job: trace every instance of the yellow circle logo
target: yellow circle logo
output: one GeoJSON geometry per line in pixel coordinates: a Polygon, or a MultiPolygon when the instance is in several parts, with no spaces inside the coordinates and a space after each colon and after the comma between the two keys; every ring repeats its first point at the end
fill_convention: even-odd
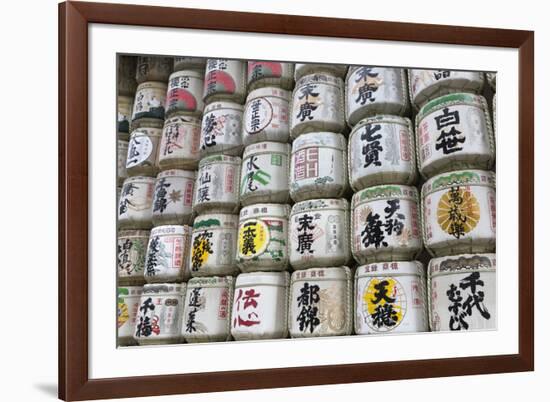
{"type": "Polygon", "coordinates": [[[476,227],[480,218],[480,209],[479,204],[474,195],[471,191],[456,186],[451,188],[443,195],[439,201],[437,211],[437,220],[442,230],[458,239],[464,236],[476,227]]]}
{"type": "Polygon", "coordinates": [[[253,258],[263,253],[267,247],[269,240],[269,230],[267,225],[263,221],[252,219],[246,221],[240,225],[239,232],[239,246],[238,244],[240,258],[253,258]]]}
{"type": "Polygon", "coordinates": [[[128,321],[129,317],[128,307],[126,303],[124,303],[118,302],[118,328],[122,327],[127,321],[128,321]]]}
{"type": "Polygon", "coordinates": [[[407,306],[407,299],[402,284],[395,279],[390,277],[384,277],[382,278],[374,278],[370,280],[365,288],[363,295],[363,309],[364,319],[368,326],[376,332],[387,332],[392,330],[398,326],[402,322],[406,312],[407,306]]]}

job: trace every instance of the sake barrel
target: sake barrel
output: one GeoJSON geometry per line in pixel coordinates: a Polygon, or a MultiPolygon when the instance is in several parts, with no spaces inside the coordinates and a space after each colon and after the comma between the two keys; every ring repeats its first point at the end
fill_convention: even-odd
{"type": "Polygon", "coordinates": [[[291,207],[281,204],[255,204],[241,208],[240,212],[238,240],[237,263],[242,272],[259,271],[284,271],[288,265],[288,218],[291,207]]]}
{"type": "Polygon", "coordinates": [[[343,81],[341,78],[326,74],[319,73],[307,75],[298,80],[292,95],[292,109],[290,119],[290,133],[293,138],[297,138],[301,134],[312,132],[327,131],[338,133],[342,132],[346,127],[344,119],[344,110],[343,81]]]}
{"type": "Polygon", "coordinates": [[[261,87],[274,86],[288,90],[292,90],[294,82],[294,64],[290,63],[267,61],[248,61],[248,91],[261,87]]]}
{"type": "Polygon", "coordinates": [[[439,173],[464,169],[491,169],[495,160],[495,146],[491,123],[491,119],[485,98],[479,95],[464,93],[457,93],[443,96],[429,102],[423,106],[416,117],[417,135],[418,163],[420,172],[424,177],[431,177],[439,173]]]}
{"type": "Polygon", "coordinates": [[[148,284],[144,285],[137,317],[134,335],[134,339],[141,345],[168,344],[181,343],[183,340],[181,336],[181,327],[183,311],[183,299],[185,295],[186,285],[166,283],[167,284],[148,284]]]}
{"type": "Polygon", "coordinates": [[[244,145],[249,145],[257,142],[270,141],[285,143],[289,142],[289,104],[291,96],[290,92],[279,88],[271,87],[266,87],[251,91],[248,95],[244,112],[242,138],[244,145]]]}
{"type": "Polygon", "coordinates": [[[496,76],[497,74],[493,72],[489,72],[485,74],[487,82],[488,82],[493,91],[496,91],[496,76]]]}
{"type": "Polygon", "coordinates": [[[438,175],[427,181],[422,187],[423,213],[423,236],[426,249],[434,256],[452,255],[466,253],[473,253],[494,252],[496,243],[496,203],[495,176],[493,172],[477,170],[462,170],[438,175]]]}
{"type": "Polygon", "coordinates": [[[429,264],[430,316],[430,326],[432,331],[468,331],[496,329],[497,316],[496,259],[496,254],[464,254],[453,256],[446,256],[432,259],[429,264]]]}
{"type": "Polygon", "coordinates": [[[400,261],[413,260],[422,249],[422,244],[419,223],[420,217],[418,205],[418,193],[415,187],[400,185],[382,185],[368,188],[353,195],[352,202],[352,246],[351,250],[354,258],[360,264],[364,264],[381,261],[400,261]]]}
{"type": "Polygon", "coordinates": [[[123,184],[118,204],[118,224],[120,228],[137,229],[149,229],[152,225],[152,204],[155,178],[143,176],[134,176],[126,179],[123,184]]]}
{"type": "Polygon", "coordinates": [[[471,93],[480,93],[483,87],[484,81],[484,76],[482,72],[457,71],[451,70],[435,70],[409,69],[408,73],[409,77],[409,84],[410,98],[413,105],[418,109],[429,101],[441,96],[452,93],[464,92],[471,93]]]}
{"type": "Polygon", "coordinates": [[[415,183],[417,178],[414,133],[411,121],[407,118],[388,115],[378,115],[360,121],[353,129],[349,137],[348,154],[349,161],[348,165],[350,184],[354,191],[359,191],[368,187],[383,184],[400,184],[411,185],[415,183]]]}
{"type": "Polygon", "coordinates": [[[233,300],[234,286],[234,278],[230,276],[225,277],[191,278],[187,284],[187,292],[184,301],[184,312],[182,326],[182,335],[186,341],[191,343],[204,342],[208,342],[227,341],[231,340],[230,328],[231,318],[231,309],[233,300]]]}
{"type": "Polygon", "coordinates": [[[206,59],[199,57],[174,57],[174,65],[173,70],[174,72],[178,71],[187,70],[196,70],[204,73],[206,65],[206,59]]]}
{"type": "Polygon", "coordinates": [[[132,132],[128,146],[128,151],[126,161],[126,170],[129,176],[141,175],[148,176],[155,176],[158,170],[157,164],[158,148],[162,131],[160,128],[146,127],[142,127],[136,129],[132,132]]]}
{"type": "Polygon", "coordinates": [[[155,184],[155,189],[153,201],[152,220],[155,226],[160,225],[173,224],[178,225],[191,223],[193,214],[192,205],[196,175],[195,171],[191,171],[176,169],[159,172],[155,184]]]}
{"type": "Polygon", "coordinates": [[[214,212],[226,212],[230,213],[238,211],[239,201],[239,182],[240,176],[241,158],[224,155],[213,155],[200,160],[199,167],[196,183],[195,182],[193,209],[195,213],[214,212]]]}
{"type": "Polygon", "coordinates": [[[176,115],[165,120],[159,147],[158,160],[159,169],[163,170],[168,169],[196,169],[200,159],[200,150],[201,120],[191,116],[176,115]]]}
{"type": "Polygon", "coordinates": [[[119,95],[117,98],[117,138],[126,140],[129,138],[130,122],[132,114],[133,102],[134,99],[133,96],[123,96],[119,95]]]}
{"type": "Polygon", "coordinates": [[[237,274],[238,270],[236,263],[237,238],[238,226],[238,215],[217,213],[215,214],[204,214],[196,217],[193,226],[191,241],[191,248],[189,265],[192,277],[202,276],[231,275],[237,274]]]}
{"type": "Polygon", "coordinates": [[[126,168],[126,163],[128,152],[128,148],[129,142],[124,140],[119,139],[117,142],[117,184],[121,184],[128,176],[126,168]]]}
{"type": "Polygon", "coordinates": [[[409,96],[407,88],[407,77],[405,69],[401,68],[389,68],[366,66],[352,66],[349,70],[346,79],[345,87],[346,91],[346,101],[345,105],[346,115],[346,120],[349,126],[353,126],[366,117],[382,114],[405,116],[409,110],[409,96]]]}
{"type": "Polygon", "coordinates": [[[381,262],[361,266],[357,268],[355,276],[355,309],[355,334],[377,334],[415,332],[428,332],[428,314],[426,288],[426,278],[423,265],[417,261],[396,261],[394,262],[381,262]]]}
{"type": "Polygon", "coordinates": [[[287,337],[288,332],[287,323],[288,307],[287,303],[288,299],[289,276],[288,272],[253,272],[238,275],[236,279],[232,310],[231,327],[231,334],[235,340],[271,339],[287,337]]]}
{"type": "Polygon", "coordinates": [[[307,199],[324,198],[339,198],[345,195],[348,190],[348,185],[346,139],[343,135],[327,132],[316,132],[302,135],[292,142],[292,149],[290,175],[290,196],[296,203],[307,199]]]}
{"type": "Polygon", "coordinates": [[[154,123],[162,125],[165,115],[165,108],[167,85],[165,82],[156,82],[148,81],[140,84],[137,88],[133,105],[132,120],[132,127],[135,128],[139,127],[144,123],[154,123]]]}
{"type": "Polygon", "coordinates": [[[327,336],[350,335],[352,330],[352,311],[353,295],[351,274],[349,267],[335,267],[313,268],[293,272],[291,279],[289,305],[289,319],[288,324],[290,336],[294,338],[327,336]]]}
{"type": "Polygon", "coordinates": [[[191,70],[178,71],[170,75],[166,98],[166,116],[169,117],[176,113],[190,115],[199,117],[202,116],[204,105],[202,98],[202,93],[204,85],[204,76],[202,72],[191,70]]]}
{"type": "Polygon", "coordinates": [[[147,248],[144,274],[145,280],[150,283],[165,282],[181,282],[188,279],[190,275],[188,263],[189,257],[189,248],[191,233],[191,227],[184,225],[163,225],[152,228],[147,248]]]}
{"type": "Polygon", "coordinates": [[[149,81],[167,82],[172,71],[173,67],[173,58],[169,57],[145,56],[138,56],[137,61],[136,82],[141,83],[149,81]]]}
{"type": "Polygon", "coordinates": [[[314,267],[336,266],[343,265],[349,262],[351,256],[350,252],[349,223],[350,217],[349,202],[345,199],[320,199],[308,200],[296,203],[292,208],[289,220],[289,260],[292,267],[296,270],[314,267]]]}
{"type": "Polygon", "coordinates": [[[243,106],[233,102],[214,102],[207,105],[204,111],[200,141],[200,151],[202,156],[220,153],[233,156],[240,156],[243,149],[241,131],[242,133],[243,106]]]}
{"type": "Polygon", "coordinates": [[[290,145],[274,142],[262,142],[247,146],[244,151],[241,171],[240,196],[240,201],[243,206],[259,203],[286,203],[290,200],[289,195],[289,171],[290,145]]]}
{"type": "Polygon", "coordinates": [[[117,342],[118,346],[132,346],[137,344],[133,336],[136,326],[136,319],[140,305],[140,301],[142,293],[142,286],[119,286],[117,289],[117,342]]]}
{"type": "Polygon", "coordinates": [[[135,78],[136,76],[137,58],[138,57],[134,56],[121,55],[117,57],[117,95],[122,96],[129,96],[133,97],[136,91],[137,83],[135,78]]]}
{"type": "Polygon", "coordinates": [[[150,232],[145,230],[121,230],[118,232],[117,245],[117,276],[119,285],[141,285],[145,282],[144,277],[144,272],[146,253],[150,232]]]}
{"type": "Polygon", "coordinates": [[[204,102],[207,104],[216,101],[225,100],[243,104],[246,97],[246,61],[223,59],[207,59],[205,74],[205,82],[203,96],[204,102]]]}
{"type": "Polygon", "coordinates": [[[295,81],[297,81],[306,75],[317,73],[327,73],[334,76],[344,79],[348,70],[348,66],[344,64],[335,64],[305,63],[295,63],[295,81]]]}

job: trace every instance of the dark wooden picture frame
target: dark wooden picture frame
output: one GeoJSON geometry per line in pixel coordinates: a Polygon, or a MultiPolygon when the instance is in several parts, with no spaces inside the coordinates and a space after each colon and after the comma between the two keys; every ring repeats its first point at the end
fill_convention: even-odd
{"type": "Polygon", "coordinates": [[[329,384],[526,371],[534,371],[534,32],[528,31],[342,19],[130,5],[68,2],[59,5],[59,398],[66,400],[75,400],[158,395],[329,384]],[[522,231],[519,237],[519,257],[517,263],[519,278],[519,353],[508,355],[286,368],[121,378],[89,379],[88,366],[88,70],[88,26],[95,23],[315,36],[500,47],[519,49],[519,150],[519,226],[522,231]]]}

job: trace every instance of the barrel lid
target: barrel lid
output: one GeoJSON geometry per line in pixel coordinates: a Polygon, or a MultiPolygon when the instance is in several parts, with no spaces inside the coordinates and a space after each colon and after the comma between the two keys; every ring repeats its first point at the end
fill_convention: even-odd
{"type": "Polygon", "coordinates": [[[147,136],[152,137],[160,137],[162,133],[162,128],[156,127],[140,127],[133,130],[130,135],[130,141],[135,137],[147,136]]]}
{"type": "Polygon", "coordinates": [[[461,171],[456,171],[444,173],[434,176],[424,183],[422,190],[423,197],[436,191],[443,190],[451,187],[460,185],[473,186],[487,186],[495,188],[496,177],[494,172],[479,170],[459,170],[461,171]]]}
{"type": "Polygon", "coordinates": [[[205,107],[204,111],[205,115],[206,113],[210,113],[217,110],[236,110],[240,112],[243,112],[244,108],[244,106],[235,102],[227,101],[216,101],[211,103],[210,103],[205,107]]]}
{"type": "Polygon", "coordinates": [[[215,288],[232,287],[235,281],[232,276],[214,276],[210,277],[195,277],[190,279],[187,283],[188,289],[192,288],[203,287],[211,287],[215,288]]]}
{"type": "Polygon", "coordinates": [[[187,124],[196,125],[200,126],[202,122],[201,119],[195,116],[184,115],[185,112],[181,112],[176,112],[170,116],[170,117],[165,120],[164,125],[165,127],[172,124],[187,124]]]}
{"type": "Polygon", "coordinates": [[[344,265],[340,267],[327,267],[311,268],[303,270],[298,270],[293,272],[291,278],[291,283],[298,282],[312,281],[319,280],[336,280],[345,281],[350,278],[350,269],[344,265]]]}
{"type": "Polygon", "coordinates": [[[344,198],[331,198],[329,199],[315,199],[307,200],[295,203],[292,208],[290,216],[308,211],[336,210],[349,211],[349,202],[344,198]]]}
{"type": "Polygon", "coordinates": [[[481,253],[479,254],[464,254],[452,256],[445,256],[431,259],[429,263],[428,270],[430,276],[434,276],[452,274],[463,272],[480,271],[496,272],[496,254],[492,253],[481,253]]]}
{"type": "Polygon", "coordinates": [[[155,227],[151,230],[151,236],[170,235],[183,235],[188,234],[191,230],[189,226],[185,225],[163,225],[155,227]]]}
{"type": "Polygon", "coordinates": [[[263,285],[280,286],[284,287],[288,286],[289,280],[289,276],[288,272],[252,272],[250,273],[242,273],[237,276],[235,284],[235,288],[258,285],[263,285]]]}
{"type": "Polygon", "coordinates": [[[290,103],[291,96],[291,92],[277,87],[263,87],[261,88],[255,89],[249,92],[246,101],[247,103],[257,98],[266,97],[274,97],[282,99],[290,103]]]}
{"type": "Polygon", "coordinates": [[[365,126],[369,124],[394,124],[403,126],[408,128],[412,133],[412,123],[410,119],[405,117],[398,116],[392,115],[378,115],[370,117],[360,120],[353,128],[350,137],[355,134],[365,126]]]}
{"type": "Polygon", "coordinates": [[[140,297],[143,291],[143,287],[141,286],[119,286],[118,285],[117,292],[118,297],[140,297]]]}
{"type": "Polygon", "coordinates": [[[290,144],[286,143],[283,143],[266,141],[252,144],[247,146],[244,150],[243,155],[243,159],[255,154],[262,153],[283,153],[288,156],[289,156],[291,148],[290,144]]]}
{"type": "Polygon", "coordinates": [[[465,104],[475,106],[482,108],[487,108],[486,102],[482,96],[469,93],[455,93],[444,95],[430,101],[421,108],[416,118],[417,122],[421,121],[426,116],[433,112],[448,106],[459,104],[465,104]]]}
{"type": "Polygon", "coordinates": [[[185,293],[186,285],[185,283],[180,284],[170,283],[161,283],[157,284],[144,284],[142,296],[149,295],[182,295],[185,293]]]}
{"type": "Polygon", "coordinates": [[[196,217],[193,224],[193,230],[202,230],[212,228],[226,227],[233,228],[237,228],[239,216],[235,214],[228,214],[216,213],[214,214],[203,214],[196,217]]]}
{"type": "Polygon", "coordinates": [[[361,203],[375,200],[392,198],[407,199],[411,199],[418,202],[418,192],[415,187],[403,185],[380,185],[367,188],[354,194],[352,198],[352,209],[361,203]]]}
{"type": "Polygon", "coordinates": [[[167,83],[163,82],[155,81],[147,81],[143,82],[137,86],[136,92],[139,92],[140,90],[152,88],[155,89],[159,89],[165,92],[167,89],[167,83]]]}
{"type": "Polygon", "coordinates": [[[296,152],[301,149],[315,146],[320,147],[334,148],[340,150],[344,151],[346,148],[346,141],[345,137],[341,134],[334,133],[330,132],[312,132],[301,135],[293,141],[292,146],[292,153],[296,152]]]}
{"type": "Polygon", "coordinates": [[[150,231],[148,230],[139,230],[127,229],[125,230],[120,230],[118,233],[118,238],[139,237],[144,237],[148,238],[150,235],[150,231]]]}
{"type": "Polygon", "coordinates": [[[235,156],[223,155],[218,154],[209,156],[208,156],[200,160],[199,165],[199,169],[204,166],[207,165],[219,163],[220,164],[231,164],[240,166],[242,161],[240,157],[235,156]]]}
{"type": "Polygon", "coordinates": [[[133,176],[126,178],[123,183],[123,187],[126,183],[145,182],[149,184],[154,184],[154,181],[157,180],[153,177],[143,176],[133,176]]]}
{"type": "Polygon", "coordinates": [[[357,267],[355,275],[356,279],[358,278],[367,277],[396,276],[409,275],[424,276],[424,268],[422,263],[418,261],[399,261],[391,262],[378,262],[357,267]]]}
{"type": "Polygon", "coordinates": [[[268,217],[273,217],[288,218],[290,211],[290,206],[286,204],[280,204],[266,203],[264,204],[255,204],[248,206],[242,208],[240,212],[240,220],[243,220],[251,218],[268,217]]]}
{"type": "Polygon", "coordinates": [[[194,180],[196,177],[196,173],[195,171],[179,169],[171,169],[160,172],[157,176],[157,179],[162,178],[173,177],[182,178],[186,178],[194,180]]]}
{"type": "Polygon", "coordinates": [[[348,78],[356,71],[360,68],[364,68],[364,67],[376,69],[387,70],[393,70],[397,71],[401,70],[404,71],[404,68],[394,67],[377,66],[369,65],[350,65],[349,69],[348,70],[347,78],[348,78]]]}
{"type": "Polygon", "coordinates": [[[175,78],[182,77],[190,77],[194,78],[203,79],[204,75],[204,73],[196,70],[178,70],[180,71],[173,72],[169,77],[169,81],[170,81],[175,78]]]}
{"type": "Polygon", "coordinates": [[[314,84],[335,85],[343,88],[344,83],[341,78],[327,72],[319,72],[317,73],[313,73],[302,76],[296,83],[294,91],[295,93],[302,85],[314,84]]]}

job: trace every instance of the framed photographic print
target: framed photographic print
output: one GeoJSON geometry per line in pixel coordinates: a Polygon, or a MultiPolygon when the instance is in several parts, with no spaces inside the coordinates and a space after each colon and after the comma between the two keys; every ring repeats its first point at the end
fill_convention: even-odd
{"type": "Polygon", "coordinates": [[[60,5],[59,209],[60,249],[59,398],[75,400],[390,380],[534,370],[533,177],[534,34],[526,31],[128,5],[67,2],[60,5]]]}

